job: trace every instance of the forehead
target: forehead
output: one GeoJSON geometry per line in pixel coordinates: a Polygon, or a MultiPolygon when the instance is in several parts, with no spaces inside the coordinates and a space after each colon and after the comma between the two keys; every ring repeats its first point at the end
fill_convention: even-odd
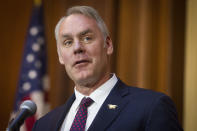
{"type": "Polygon", "coordinates": [[[60,36],[63,35],[68,34],[75,35],[79,33],[84,31],[85,30],[91,30],[96,32],[100,32],[100,30],[96,22],[96,20],[94,20],[94,19],[81,14],[73,14],[69,16],[64,19],[60,26],[60,28],[59,32],[60,36]]]}

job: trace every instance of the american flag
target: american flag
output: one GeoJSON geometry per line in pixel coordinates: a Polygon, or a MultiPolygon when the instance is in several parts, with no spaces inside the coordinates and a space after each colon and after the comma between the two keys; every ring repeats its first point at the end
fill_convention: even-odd
{"type": "Polygon", "coordinates": [[[47,71],[47,57],[46,46],[44,30],[43,19],[43,7],[41,4],[37,4],[33,6],[31,19],[30,22],[28,29],[25,43],[24,48],[24,53],[23,55],[21,69],[19,77],[19,82],[17,87],[15,100],[14,107],[14,113],[15,115],[19,108],[21,103],[25,100],[31,100],[35,102],[37,106],[37,110],[36,114],[32,117],[28,118],[23,125],[20,130],[29,131],[31,130],[35,121],[43,115],[48,112],[49,108],[46,97],[48,88],[49,88],[48,82],[47,71]]]}

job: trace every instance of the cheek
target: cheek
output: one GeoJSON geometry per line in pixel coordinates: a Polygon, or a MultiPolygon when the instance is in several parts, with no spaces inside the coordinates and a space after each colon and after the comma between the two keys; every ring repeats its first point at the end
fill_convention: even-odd
{"type": "Polygon", "coordinates": [[[107,61],[105,60],[107,60],[106,57],[107,59],[106,53],[106,49],[103,49],[103,47],[101,48],[97,48],[93,53],[92,51],[95,62],[94,63],[96,68],[98,69],[103,68],[104,64],[105,66],[107,61]]]}
{"type": "Polygon", "coordinates": [[[104,59],[104,56],[105,58],[107,51],[106,53],[106,48],[103,46],[97,46],[93,52],[94,56],[100,59],[104,59]]]}
{"type": "Polygon", "coordinates": [[[64,64],[67,64],[69,60],[69,56],[66,54],[62,54],[62,59],[63,57],[64,64]]]}
{"type": "Polygon", "coordinates": [[[106,54],[106,48],[104,46],[103,40],[102,42],[101,40],[97,42],[92,44],[92,45],[89,49],[90,52],[91,50],[91,54],[96,57],[101,57],[106,54]]]}
{"type": "Polygon", "coordinates": [[[65,66],[66,66],[70,63],[71,59],[71,58],[68,51],[61,50],[60,53],[60,55],[65,66]]]}

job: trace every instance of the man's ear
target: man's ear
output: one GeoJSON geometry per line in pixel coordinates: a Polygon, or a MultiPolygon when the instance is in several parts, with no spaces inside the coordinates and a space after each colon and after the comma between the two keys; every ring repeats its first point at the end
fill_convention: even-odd
{"type": "Polygon", "coordinates": [[[60,64],[64,64],[64,62],[60,52],[59,46],[57,44],[57,51],[60,64]]]}
{"type": "Polygon", "coordinates": [[[110,55],[113,53],[113,44],[111,38],[108,36],[107,35],[105,42],[105,47],[107,50],[107,54],[110,55]]]}

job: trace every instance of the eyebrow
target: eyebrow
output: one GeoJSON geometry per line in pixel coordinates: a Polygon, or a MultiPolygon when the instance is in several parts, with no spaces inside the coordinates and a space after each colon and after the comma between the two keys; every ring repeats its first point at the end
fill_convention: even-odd
{"type": "MultiPolygon", "coordinates": [[[[90,33],[94,32],[90,29],[86,29],[88,30],[85,30],[77,34],[77,36],[83,36],[89,33],[90,33]]],[[[71,38],[73,36],[70,34],[63,34],[62,37],[65,38],[71,38]]]]}
{"type": "Polygon", "coordinates": [[[62,37],[65,38],[70,38],[72,36],[69,34],[63,34],[62,37]]]}
{"type": "Polygon", "coordinates": [[[79,33],[78,36],[83,36],[89,33],[93,33],[94,32],[90,29],[86,29],[88,30],[85,30],[79,33]]]}

